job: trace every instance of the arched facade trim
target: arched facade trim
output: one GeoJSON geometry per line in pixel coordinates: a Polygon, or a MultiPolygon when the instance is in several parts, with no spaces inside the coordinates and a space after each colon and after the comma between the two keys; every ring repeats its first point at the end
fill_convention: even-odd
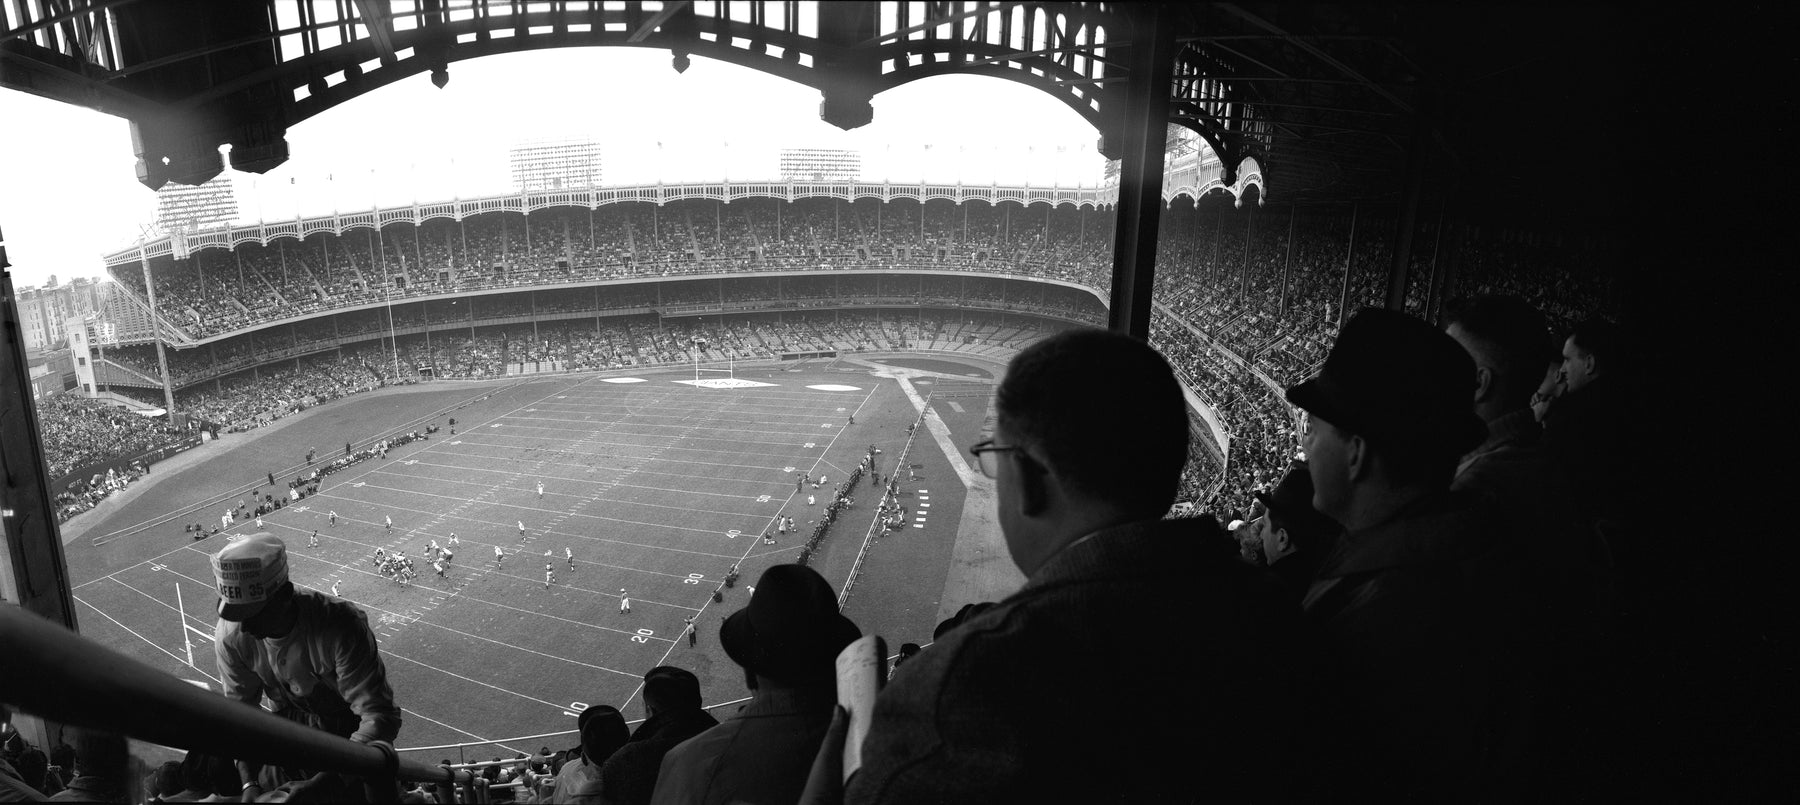
{"type": "MultiPolygon", "coordinates": [[[[851,202],[867,199],[883,201],[1015,203],[1027,207],[1037,204],[1099,210],[1117,202],[1117,186],[1084,187],[865,183],[808,183],[756,181],[740,182],[661,184],[477,198],[254,224],[186,235],[182,249],[168,236],[146,244],[147,256],[186,258],[190,253],[212,249],[230,249],[253,243],[266,246],[282,238],[301,240],[321,232],[340,236],[356,229],[376,229],[396,224],[420,225],[435,219],[459,221],[486,213],[527,213],[562,207],[596,209],[611,204],[638,202],[662,205],[683,200],[713,200],[728,203],[742,199],[764,198],[791,202],[803,199],[822,198],[851,202]]],[[[1261,170],[1256,160],[1247,158],[1238,166],[1236,183],[1224,185],[1219,162],[1178,166],[1166,174],[1162,194],[1165,204],[1181,194],[1196,198],[1220,188],[1240,198],[1251,184],[1267,195],[1261,170]]],[[[107,266],[130,265],[139,259],[139,248],[133,247],[106,255],[107,266]]]]}

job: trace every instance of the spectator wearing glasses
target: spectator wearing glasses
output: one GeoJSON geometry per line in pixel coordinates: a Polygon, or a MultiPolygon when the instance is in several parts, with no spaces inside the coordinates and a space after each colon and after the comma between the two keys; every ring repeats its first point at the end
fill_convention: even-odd
{"type": "Polygon", "coordinates": [[[995,437],[970,448],[984,474],[996,481],[998,518],[1010,555],[1027,579],[1024,588],[945,633],[934,646],[912,658],[879,696],[857,773],[844,796],[850,802],[1186,801],[1203,791],[1230,799],[1291,797],[1304,769],[1307,740],[1289,703],[1241,695],[1242,679],[1298,686],[1293,636],[1299,613],[1241,561],[1210,516],[1165,521],[1186,459],[1188,422],[1180,387],[1165,360],[1141,341],[1104,330],[1083,329],[1059,333],[1026,349],[1013,360],[998,391],[995,437]],[[1092,704],[1118,699],[1121,673],[1128,673],[1132,700],[1144,704],[1187,697],[1191,722],[1183,729],[1157,729],[1143,708],[1092,704]]]}

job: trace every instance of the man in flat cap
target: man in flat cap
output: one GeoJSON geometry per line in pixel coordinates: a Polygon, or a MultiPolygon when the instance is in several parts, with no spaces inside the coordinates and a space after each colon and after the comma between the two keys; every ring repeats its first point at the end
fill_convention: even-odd
{"type": "Polygon", "coordinates": [[[1316,509],[1345,527],[1338,549],[1322,564],[1302,606],[1321,635],[1334,714],[1327,740],[1342,765],[1328,772],[1334,798],[1407,800],[1525,796],[1517,789],[1529,739],[1520,728],[1532,672],[1520,612],[1528,576],[1515,541],[1508,539],[1503,519],[1469,495],[1450,492],[1460,458],[1485,440],[1489,430],[1474,411],[1476,365],[1457,341],[1420,319],[1386,309],[1363,309],[1347,323],[1317,376],[1289,389],[1285,397],[1308,415],[1303,443],[1316,509]]]}
{"type": "MultiPolygon", "coordinates": [[[[348,602],[310,590],[297,590],[289,579],[285,543],[270,534],[254,533],[228,545],[211,558],[219,596],[215,634],[216,662],[225,695],[256,707],[266,695],[276,715],[359,742],[393,742],[401,724],[401,712],[395,701],[366,613],[348,602]]],[[[303,780],[305,785],[330,793],[343,783],[338,776],[238,762],[245,788],[273,789],[285,782],[303,780]]]]}

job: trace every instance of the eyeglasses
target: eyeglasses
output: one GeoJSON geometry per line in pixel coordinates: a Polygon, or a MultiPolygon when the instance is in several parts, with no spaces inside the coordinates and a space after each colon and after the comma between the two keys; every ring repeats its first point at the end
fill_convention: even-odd
{"type": "Polygon", "coordinates": [[[998,454],[1003,452],[1020,451],[1024,448],[1017,446],[996,445],[994,439],[987,439],[969,447],[969,453],[978,460],[979,469],[985,477],[992,479],[997,478],[998,468],[998,454]]]}

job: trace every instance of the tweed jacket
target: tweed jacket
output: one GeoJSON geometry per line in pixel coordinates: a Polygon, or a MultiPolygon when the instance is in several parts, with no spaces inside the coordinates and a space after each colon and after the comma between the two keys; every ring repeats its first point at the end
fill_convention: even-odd
{"type": "Polygon", "coordinates": [[[1299,708],[1244,693],[1246,679],[1280,688],[1296,677],[1298,611],[1257,570],[1236,560],[1234,545],[1210,518],[1135,523],[1096,532],[1065,548],[1039,568],[1020,591],[952,630],[897,671],[879,697],[862,754],[863,768],[847,783],[847,803],[982,802],[1175,802],[1210,793],[1231,800],[1281,798],[1284,775],[1273,773],[1268,740],[1295,747],[1303,741],[1299,708]]]}

